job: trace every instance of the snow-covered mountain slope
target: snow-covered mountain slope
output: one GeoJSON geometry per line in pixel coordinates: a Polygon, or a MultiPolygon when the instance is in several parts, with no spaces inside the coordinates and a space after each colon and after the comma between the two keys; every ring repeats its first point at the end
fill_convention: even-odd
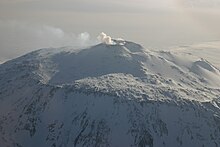
{"type": "Polygon", "coordinates": [[[206,59],[207,60],[219,68],[220,68],[220,41],[214,41],[210,42],[207,42],[194,44],[186,46],[174,47],[173,47],[168,50],[171,50],[172,52],[176,52],[195,56],[206,59]]]}
{"type": "Polygon", "coordinates": [[[141,46],[132,42],[117,40],[113,40],[117,43],[113,45],[101,44],[84,49],[76,49],[69,47],[42,49],[28,54],[0,65],[0,146],[35,147],[50,147],[95,146],[110,146],[114,147],[129,146],[169,147],[188,146],[198,147],[205,146],[220,146],[220,72],[218,68],[213,65],[207,60],[166,51],[155,52],[145,49],[141,46]]]}

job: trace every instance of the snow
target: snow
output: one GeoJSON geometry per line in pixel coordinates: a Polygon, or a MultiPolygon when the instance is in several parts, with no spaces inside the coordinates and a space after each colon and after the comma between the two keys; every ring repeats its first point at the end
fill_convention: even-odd
{"type": "Polygon", "coordinates": [[[213,42],[208,42],[193,44],[188,46],[176,47],[172,47],[170,50],[173,52],[177,52],[182,53],[195,56],[206,59],[207,60],[216,66],[216,67],[220,68],[220,41],[211,41],[213,42]]]}
{"type": "Polygon", "coordinates": [[[143,48],[141,45],[120,39],[112,39],[114,44],[103,43],[83,49],[73,47],[51,48],[35,51],[13,60],[4,63],[0,65],[0,146],[47,146],[148,146],[152,147],[173,146],[177,147],[182,146],[211,146],[220,145],[220,132],[219,128],[220,116],[220,72],[217,63],[217,58],[213,56],[213,60],[206,59],[203,50],[199,50],[197,56],[193,53],[189,53],[189,47],[182,49],[179,48],[166,51],[154,51],[143,48]]]}
{"type": "MultiPolygon", "coordinates": [[[[220,54],[220,50],[219,45],[220,47],[220,42],[218,41],[213,41],[211,42],[206,42],[198,44],[188,45],[190,46],[175,47],[171,48],[168,52],[172,52],[172,54],[177,55],[183,58],[183,60],[185,59],[185,61],[181,61],[180,62],[184,63],[186,61],[191,61],[191,63],[186,63],[189,65],[182,65],[189,68],[190,66],[190,71],[194,72],[195,74],[199,75],[199,78],[208,83],[214,87],[220,87],[220,81],[219,77],[220,73],[220,57],[219,59],[220,54]]],[[[179,61],[175,61],[175,62],[179,62],[179,61]]]]}

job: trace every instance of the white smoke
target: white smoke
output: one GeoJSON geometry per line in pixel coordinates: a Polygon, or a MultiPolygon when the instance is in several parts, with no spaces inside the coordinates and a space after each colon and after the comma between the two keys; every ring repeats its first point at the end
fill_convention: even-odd
{"type": "Polygon", "coordinates": [[[14,58],[36,49],[43,48],[52,47],[71,46],[84,47],[94,45],[98,43],[95,38],[91,40],[90,34],[86,32],[78,34],[71,33],[63,31],[62,29],[57,27],[39,24],[34,24],[25,22],[17,21],[6,21],[0,20],[0,60],[3,61],[14,58]]]}
{"type": "Polygon", "coordinates": [[[89,44],[94,44],[91,42],[91,38],[89,33],[87,32],[82,32],[84,33],[80,33],[77,38],[77,43],[78,41],[79,45],[83,47],[83,46],[87,46],[89,44]]]}
{"type": "Polygon", "coordinates": [[[113,40],[112,42],[112,38],[104,33],[103,31],[101,34],[100,32],[100,34],[97,38],[100,42],[111,45],[114,44],[115,44],[113,40]]]}

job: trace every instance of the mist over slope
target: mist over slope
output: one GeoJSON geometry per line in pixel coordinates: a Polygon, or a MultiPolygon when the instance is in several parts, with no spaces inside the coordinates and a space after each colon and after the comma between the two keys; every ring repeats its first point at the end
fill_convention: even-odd
{"type": "Polygon", "coordinates": [[[220,41],[211,41],[213,42],[208,42],[198,43],[186,46],[174,47],[170,49],[172,52],[176,52],[180,53],[189,54],[187,55],[191,54],[191,56],[195,56],[206,59],[207,60],[219,68],[220,68],[220,57],[219,59],[220,53],[220,41]]]}
{"type": "Polygon", "coordinates": [[[60,146],[64,147],[81,146],[143,146],[156,147],[167,146],[171,147],[186,146],[220,146],[220,87],[220,69],[206,59],[193,56],[182,52],[162,51],[152,51],[145,49],[140,45],[132,42],[113,39],[111,44],[102,43],[85,49],[78,49],[70,47],[41,49],[30,53],[0,65],[0,146],[21,146],[25,147],[32,146],[60,146]]]}

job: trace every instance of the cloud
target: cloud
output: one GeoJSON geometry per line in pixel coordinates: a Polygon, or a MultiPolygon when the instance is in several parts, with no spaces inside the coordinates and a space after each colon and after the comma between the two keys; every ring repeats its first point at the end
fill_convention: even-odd
{"type": "Polygon", "coordinates": [[[114,41],[112,41],[111,37],[106,35],[106,34],[102,32],[103,33],[99,33],[101,34],[96,38],[101,42],[107,44],[114,44],[114,41]]]}
{"type": "Polygon", "coordinates": [[[26,53],[36,49],[48,47],[72,46],[83,47],[84,47],[96,44],[97,43],[96,39],[92,40],[89,34],[90,33],[85,32],[78,34],[64,32],[61,28],[51,26],[47,25],[40,25],[17,21],[0,21],[0,60],[3,61],[7,60],[26,53]]]}
{"type": "Polygon", "coordinates": [[[209,8],[213,9],[215,8],[219,9],[220,7],[220,1],[218,0],[184,0],[186,1],[182,0],[181,1],[181,2],[185,7],[198,8],[206,9],[209,8]]]}
{"type": "Polygon", "coordinates": [[[84,33],[79,34],[77,39],[78,39],[79,44],[80,42],[80,46],[85,46],[83,45],[89,44],[87,43],[91,40],[90,35],[88,32],[84,32],[84,33]]]}

